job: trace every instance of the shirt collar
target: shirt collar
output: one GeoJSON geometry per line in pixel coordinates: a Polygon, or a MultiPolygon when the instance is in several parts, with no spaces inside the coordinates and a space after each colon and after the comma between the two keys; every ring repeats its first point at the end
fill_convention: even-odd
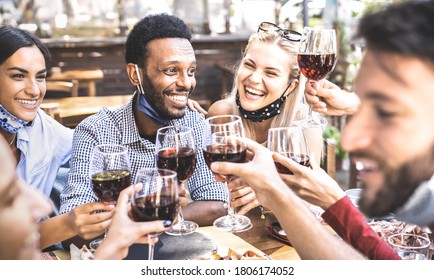
{"type": "MultiPolygon", "coordinates": [[[[120,114],[116,114],[117,121],[120,125],[120,129],[122,132],[122,144],[125,145],[130,145],[130,144],[142,141],[135,120],[134,113],[133,109],[136,103],[137,92],[134,92],[133,96],[127,104],[117,110],[120,110],[120,114]]],[[[167,126],[176,125],[176,120],[170,120],[167,126]]]]}

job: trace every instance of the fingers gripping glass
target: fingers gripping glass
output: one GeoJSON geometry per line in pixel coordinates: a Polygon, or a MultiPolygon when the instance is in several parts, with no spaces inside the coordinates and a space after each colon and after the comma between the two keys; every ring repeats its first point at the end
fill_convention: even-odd
{"type": "Polygon", "coordinates": [[[278,32],[282,37],[290,41],[297,42],[301,41],[301,33],[288,29],[283,29],[276,25],[276,24],[268,22],[262,22],[259,26],[257,32],[261,31],[265,32],[272,31],[278,32]]]}

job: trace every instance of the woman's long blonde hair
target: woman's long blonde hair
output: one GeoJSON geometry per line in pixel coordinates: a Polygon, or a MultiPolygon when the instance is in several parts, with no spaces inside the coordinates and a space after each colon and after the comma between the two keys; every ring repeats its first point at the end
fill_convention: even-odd
{"type": "MultiPolygon", "coordinates": [[[[243,58],[238,63],[236,71],[236,78],[242,66],[242,63],[247,52],[252,45],[258,42],[273,44],[278,46],[287,51],[291,56],[290,75],[288,78],[288,85],[295,81],[299,82],[300,71],[297,62],[297,56],[298,42],[293,42],[281,37],[279,33],[273,31],[261,32],[261,31],[251,35],[248,41],[248,43],[243,53],[243,58]]],[[[287,97],[281,108],[281,113],[273,118],[270,128],[279,127],[287,127],[291,125],[297,113],[297,104],[299,103],[300,93],[298,84],[291,92],[287,93],[287,97]]],[[[233,86],[228,97],[233,105],[232,111],[236,114],[242,117],[243,124],[245,129],[245,136],[256,141],[256,136],[253,122],[244,118],[238,109],[235,99],[239,84],[237,79],[235,78],[233,86]]]]}

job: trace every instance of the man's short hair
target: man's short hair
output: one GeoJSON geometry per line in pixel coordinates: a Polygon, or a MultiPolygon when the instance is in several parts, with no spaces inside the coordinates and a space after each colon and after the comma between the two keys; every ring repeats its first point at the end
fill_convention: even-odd
{"type": "Polygon", "coordinates": [[[147,16],[135,24],[128,36],[126,43],[126,50],[125,57],[126,63],[132,63],[137,64],[141,67],[144,67],[145,61],[148,56],[147,44],[154,39],[169,38],[184,38],[191,42],[191,33],[187,25],[179,18],[175,16],[163,13],[161,14],[155,14],[147,16]]]}
{"type": "Polygon", "coordinates": [[[383,10],[366,16],[361,19],[356,37],[365,39],[366,46],[371,49],[383,52],[389,52],[399,54],[405,56],[416,57],[434,65],[434,1],[412,1],[399,4],[392,4],[388,6],[383,10]]]}

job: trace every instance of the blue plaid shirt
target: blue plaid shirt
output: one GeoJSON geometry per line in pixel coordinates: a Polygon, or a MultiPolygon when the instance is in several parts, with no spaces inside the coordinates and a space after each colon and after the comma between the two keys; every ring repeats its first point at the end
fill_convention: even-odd
{"type": "MultiPolygon", "coordinates": [[[[124,145],[128,147],[131,167],[131,178],[133,183],[138,169],[155,167],[155,144],[146,139],[141,138],[137,129],[133,112],[135,94],[128,104],[113,111],[103,107],[100,112],[87,118],[76,127],[74,134],[69,176],[67,185],[60,194],[61,204],[60,213],[65,213],[70,211],[78,205],[99,200],[93,193],[89,172],[91,153],[94,147],[99,144],[115,143],[124,145]]],[[[202,150],[202,135],[204,123],[204,116],[197,112],[186,109],[184,118],[171,120],[168,125],[179,125],[191,127],[194,135],[197,152],[197,164],[194,174],[188,181],[188,187],[192,200],[212,200],[225,201],[226,197],[224,184],[216,182],[214,176],[204,161],[202,150]]]]}

